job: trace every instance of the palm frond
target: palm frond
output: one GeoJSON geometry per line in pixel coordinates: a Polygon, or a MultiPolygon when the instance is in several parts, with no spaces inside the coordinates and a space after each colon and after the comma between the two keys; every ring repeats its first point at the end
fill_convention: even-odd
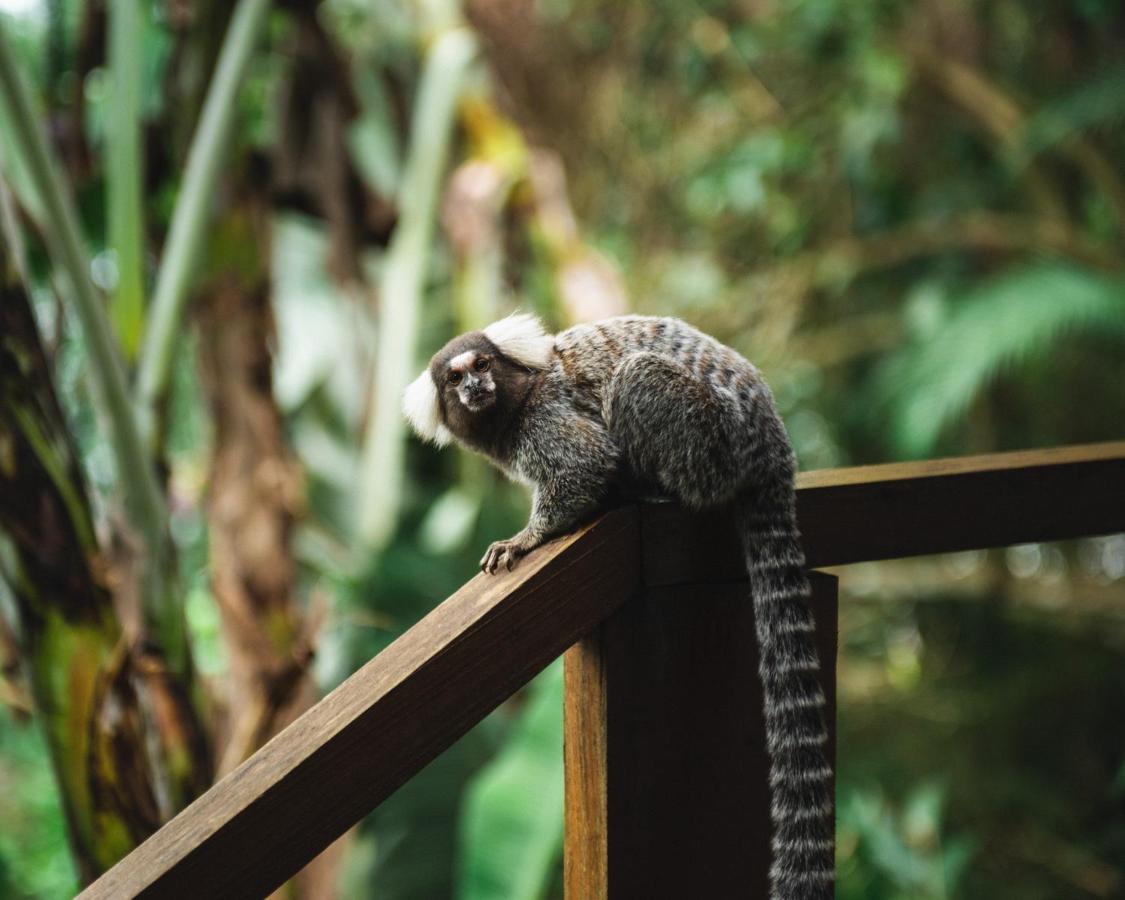
{"type": "Polygon", "coordinates": [[[886,362],[875,374],[875,396],[881,398],[895,450],[910,458],[932,453],[944,428],[965,413],[975,398],[999,375],[1032,358],[1049,353],[1053,344],[1066,336],[1095,332],[1125,337],[1125,280],[1060,264],[1043,264],[1006,273],[971,291],[954,305],[952,316],[923,343],[910,346],[886,362]]]}
{"type": "Polygon", "coordinates": [[[1115,66],[1084,82],[1073,91],[1046,104],[1027,119],[1022,133],[1013,145],[1014,161],[1017,166],[1025,165],[1038,154],[1057,145],[1078,134],[1094,128],[1119,127],[1125,120],[1125,65],[1115,66]]]}

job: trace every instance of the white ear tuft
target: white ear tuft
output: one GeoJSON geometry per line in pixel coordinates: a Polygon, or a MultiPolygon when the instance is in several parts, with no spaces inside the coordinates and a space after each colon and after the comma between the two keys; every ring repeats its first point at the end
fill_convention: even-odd
{"type": "Polygon", "coordinates": [[[453,436],[442,422],[437,391],[428,368],[406,388],[403,397],[403,413],[419,437],[440,447],[447,445],[453,436]]]}
{"type": "Polygon", "coordinates": [[[554,336],[546,333],[541,321],[535,316],[528,314],[515,314],[487,326],[482,333],[508,358],[522,365],[535,369],[544,369],[549,366],[554,350],[554,336]]]}

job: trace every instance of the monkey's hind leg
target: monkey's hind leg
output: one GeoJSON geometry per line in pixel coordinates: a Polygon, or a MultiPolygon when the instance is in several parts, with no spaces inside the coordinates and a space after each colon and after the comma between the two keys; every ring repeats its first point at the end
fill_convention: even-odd
{"type": "Polygon", "coordinates": [[[745,421],[735,393],[693,374],[687,366],[652,352],[638,352],[622,361],[611,380],[606,401],[606,417],[611,433],[638,474],[656,483],[661,489],[689,507],[699,508],[719,504],[731,499],[746,480],[748,444],[745,421]]]}

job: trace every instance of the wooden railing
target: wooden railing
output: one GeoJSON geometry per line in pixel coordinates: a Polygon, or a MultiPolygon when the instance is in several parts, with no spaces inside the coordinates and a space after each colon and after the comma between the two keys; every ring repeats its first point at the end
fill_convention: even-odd
{"type": "MultiPolygon", "coordinates": [[[[506,576],[477,576],[84,891],[83,898],[261,896],[282,883],[566,650],[566,891],[573,898],[653,896],[764,896],[768,835],[765,773],[751,610],[746,598],[744,566],[731,525],[721,514],[693,515],[668,504],[620,509],[532,554],[506,576]]],[[[798,480],[799,519],[811,567],[1125,531],[1125,442],[807,473],[798,480]]],[[[814,610],[830,708],[834,698],[836,589],[834,577],[814,573],[814,610]]]]}

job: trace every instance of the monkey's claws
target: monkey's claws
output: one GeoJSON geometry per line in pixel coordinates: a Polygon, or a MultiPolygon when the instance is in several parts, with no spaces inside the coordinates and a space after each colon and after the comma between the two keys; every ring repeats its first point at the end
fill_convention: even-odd
{"type": "Polygon", "coordinates": [[[480,562],[481,570],[488,574],[495,574],[499,567],[503,566],[507,571],[511,571],[516,561],[527,552],[516,540],[510,539],[496,542],[490,545],[480,562]]]}

